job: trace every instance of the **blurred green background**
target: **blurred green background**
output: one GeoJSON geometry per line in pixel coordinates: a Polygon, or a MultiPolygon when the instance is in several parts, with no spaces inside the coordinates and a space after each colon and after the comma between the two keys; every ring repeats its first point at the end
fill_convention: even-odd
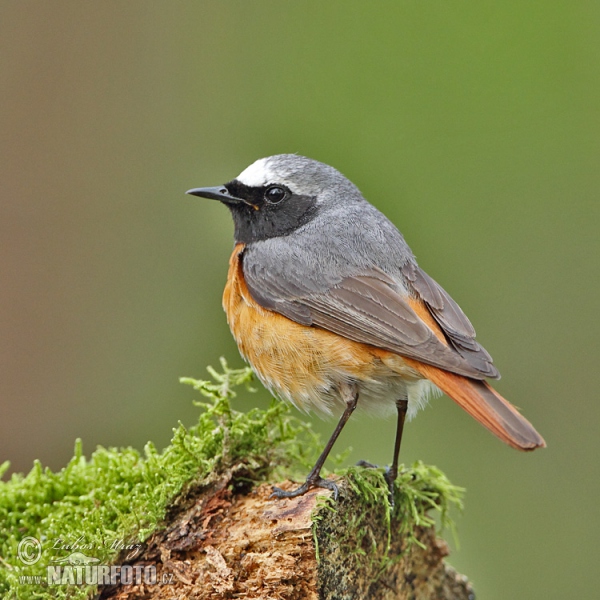
{"type": "MultiPolygon", "coordinates": [[[[178,384],[179,375],[205,377],[205,367],[225,355],[233,366],[241,363],[219,304],[233,238],[230,216],[222,206],[184,195],[187,188],[225,183],[258,157],[295,151],[336,166],[400,227],[424,268],[462,305],[505,378],[496,387],[521,408],[546,438],[549,449],[525,456],[502,445],[446,398],[438,399],[406,429],[402,458],[436,464],[468,491],[465,514],[458,520],[461,548],[453,552],[450,562],[472,579],[481,600],[596,597],[600,435],[598,316],[599,272],[600,4],[592,2],[293,2],[270,1],[240,2],[78,2],[4,1],[0,6],[0,461],[10,459],[15,470],[29,470],[35,457],[57,469],[71,456],[74,438],[81,436],[88,454],[97,444],[141,446],[150,439],[164,446],[178,420],[189,424],[197,419],[191,390],[178,384]]],[[[395,423],[362,417],[349,424],[336,449],[353,446],[352,460],[390,461],[395,423]]],[[[266,392],[237,401],[241,409],[268,402],[266,392]]],[[[326,436],[334,425],[314,418],[317,427],[326,436]]]]}

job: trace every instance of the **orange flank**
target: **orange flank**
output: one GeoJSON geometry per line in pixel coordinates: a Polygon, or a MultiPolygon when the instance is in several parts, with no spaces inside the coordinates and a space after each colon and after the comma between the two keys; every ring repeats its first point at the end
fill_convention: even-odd
{"type": "Polygon", "coordinates": [[[348,339],[321,328],[301,325],[275,312],[262,308],[252,297],[244,280],[241,255],[244,248],[243,244],[237,244],[231,257],[229,272],[223,298],[223,304],[228,322],[241,354],[250,364],[264,385],[272,392],[289,401],[302,410],[313,410],[328,414],[336,403],[336,398],[330,395],[332,387],[341,380],[352,379],[359,381],[382,379],[399,376],[408,381],[416,381],[422,378],[419,373],[407,366],[402,358],[388,351],[348,339]]]}

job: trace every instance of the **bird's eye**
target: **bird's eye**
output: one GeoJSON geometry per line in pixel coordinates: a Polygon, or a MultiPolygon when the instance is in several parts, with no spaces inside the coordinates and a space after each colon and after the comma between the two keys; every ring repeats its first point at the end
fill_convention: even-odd
{"type": "Polygon", "coordinates": [[[283,188],[278,186],[271,186],[265,191],[264,196],[267,201],[274,204],[281,202],[286,196],[287,191],[283,188]]]}

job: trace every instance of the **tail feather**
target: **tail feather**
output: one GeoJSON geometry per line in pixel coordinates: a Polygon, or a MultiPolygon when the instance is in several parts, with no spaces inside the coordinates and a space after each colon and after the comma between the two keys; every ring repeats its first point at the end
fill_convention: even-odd
{"type": "Polygon", "coordinates": [[[544,440],[527,419],[520,414],[517,409],[492,388],[487,382],[473,379],[451,373],[438,368],[405,358],[409,364],[437,386],[474,418],[500,439],[514,448],[524,451],[530,451],[547,445],[544,440]]]}

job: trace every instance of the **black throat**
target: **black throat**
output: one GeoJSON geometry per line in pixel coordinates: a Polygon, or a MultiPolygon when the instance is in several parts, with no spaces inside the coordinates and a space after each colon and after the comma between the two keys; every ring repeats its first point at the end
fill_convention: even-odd
{"type": "Polygon", "coordinates": [[[306,195],[295,194],[286,188],[287,195],[281,202],[274,204],[265,199],[265,192],[271,186],[250,187],[235,180],[224,185],[230,194],[245,201],[238,203],[226,203],[232,214],[235,229],[234,234],[236,243],[242,243],[246,244],[256,241],[288,235],[314,218],[318,211],[315,197],[306,195]]]}

